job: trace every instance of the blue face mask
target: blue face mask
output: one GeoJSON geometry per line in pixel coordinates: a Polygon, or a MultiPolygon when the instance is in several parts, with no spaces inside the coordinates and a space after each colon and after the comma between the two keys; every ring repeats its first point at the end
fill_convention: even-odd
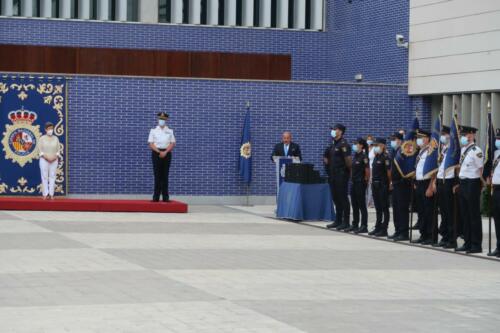
{"type": "Polygon", "coordinates": [[[466,136],[462,136],[460,139],[461,146],[462,145],[464,146],[467,145],[469,142],[466,136]]]}
{"type": "Polygon", "coordinates": [[[370,145],[374,144],[373,143],[373,140],[367,140],[367,144],[370,145]]]}
{"type": "Polygon", "coordinates": [[[331,130],[331,134],[332,138],[335,138],[336,136],[336,130],[331,130]]]}
{"type": "Polygon", "coordinates": [[[390,144],[392,149],[397,149],[398,146],[397,141],[393,140],[392,140],[390,144]]]}
{"type": "Polygon", "coordinates": [[[164,119],[159,119],[158,122],[159,126],[165,126],[166,122],[164,119]]]}
{"type": "Polygon", "coordinates": [[[359,151],[358,146],[355,144],[353,144],[352,147],[352,151],[356,153],[357,152],[359,151]]]}
{"type": "Polygon", "coordinates": [[[500,149],[500,140],[497,139],[495,142],[495,147],[498,149],[500,149]]]}
{"type": "Polygon", "coordinates": [[[416,141],[416,144],[420,147],[424,145],[424,142],[422,138],[418,138],[416,141]]]}
{"type": "Polygon", "coordinates": [[[440,138],[440,142],[443,144],[447,144],[448,142],[448,137],[444,135],[441,135],[440,138]]]}
{"type": "Polygon", "coordinates": [[[374,151],[377,155],[378,154],[381,152],[381,148],[379,146],[375,146],[377,147],[374,147],[374,151]]]}

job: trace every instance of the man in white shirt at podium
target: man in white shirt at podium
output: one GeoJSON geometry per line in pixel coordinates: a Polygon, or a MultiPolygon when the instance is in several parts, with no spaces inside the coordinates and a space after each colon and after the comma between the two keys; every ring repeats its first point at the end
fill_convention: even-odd
{"type": "Polygon", "coordinates": [[[282,142],[276,144],[274,148],[271,156],[271,160],[275,161],[275,157],[285,156],[290,157],[297,157],[301,162],[302,158],[301,153],[300,146],[292,141],[292,135],[290,131],[285,131],[282,135],[282,142]]]}

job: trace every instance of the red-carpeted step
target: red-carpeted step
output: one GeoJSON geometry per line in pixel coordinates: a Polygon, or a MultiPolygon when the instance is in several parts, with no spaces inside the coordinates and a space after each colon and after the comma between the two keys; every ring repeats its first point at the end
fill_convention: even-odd
{"type": "Polygon", "coordinates": [[[34,198],[22,197],[0,197],[0,210],[20,210],[43,211],[81,211],[104,212],[141,212],[164,213],[187,213],[189,206],[185,203],[177,201],[171,201],[166,203],[162,202],[155,202],[136,200],[96,200],[61,198],[57,198],[54,200],[44,200],[38,197],[34,198]]]}

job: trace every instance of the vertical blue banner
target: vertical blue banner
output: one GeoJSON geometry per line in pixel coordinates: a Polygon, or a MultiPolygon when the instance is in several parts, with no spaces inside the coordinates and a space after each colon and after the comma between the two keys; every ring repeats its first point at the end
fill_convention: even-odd
{"type": "Polygon", "coordinates": [[[54,132],[60,142],[59,152],[62,157],[59,161],[56,177],[55,195],[67,195],[67,156],[66,152],[67,83],[65,78],[38,77],[19,75],[5,75],[0,77],[0,124],[1,142],[0,165],[0,195],[19,196],[41,195],[41,178],[39,166],[39,154],[37,145],[44,132],[44,126],[46,122],[51,122],[55,125],[54,132]]]}

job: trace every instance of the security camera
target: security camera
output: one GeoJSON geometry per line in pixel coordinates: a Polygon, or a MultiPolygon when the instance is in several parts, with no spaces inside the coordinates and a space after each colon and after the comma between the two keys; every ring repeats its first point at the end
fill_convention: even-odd
{"type": "Polygon", "coordinates": [[[409,44],[408,42],[405,42],[405,39],[403,35],[399,34],[397,34],[396,37],[397,46],[401,48],[408,48],[409,44]]]}

